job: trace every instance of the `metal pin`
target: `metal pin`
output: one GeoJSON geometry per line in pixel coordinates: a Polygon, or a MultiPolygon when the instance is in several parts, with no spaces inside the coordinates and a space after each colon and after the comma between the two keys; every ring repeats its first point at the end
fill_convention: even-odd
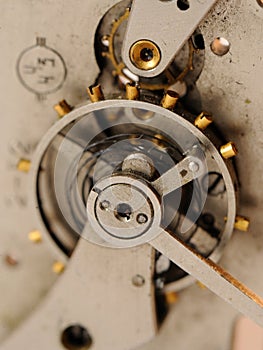
{"type": "Polygon", "coordinates": [[[178,294],[175,292],[169,292],[165,294],[165,297],[167,304],[172,305],[178,302],[178,294]]]}
{"type": "Polygon", "coordinates": [[[23,172],[28,173],[30,171],[31,165],[31,161],[27,159],[20,159],[17,165],[17,170],[23,172]]]}
{"type": "Polygon", "coordinates": [[[58,104],[54,106],[54,109],[57,113],[59,118],[61,118],[63,117],[72,111],[73,107],[68,104],[66,100],[63,100],[58,103],[58,104]]]}
{"type": "Polygon", "coordinates": [[[127,83],[126,86],[126,98],[129,100],[139,100],[140,98],[140,91],[137,85],[131,83],[127,83]]]}
{"type": "Polygon", "coordinates": [[[161,102],[161,106],[166,109],[173,110],[175,107],[179,98],[179,94],[177,92],[170,90],[168,90],[164,96],[163,100],[161,102]]]}
{"type": "Polygon", "coordinates": [[[37,230],[32,230],[34,231],[31,231],[28,235],[29,240],[34,243],[41,243],[42,241],[42,236],[41,232],[37,230]]]}
{"type": "Polygon", "coordinates": [[[95,86],[90,86],[87,90],[88,95],[92,103],[99,102],[99,101],[103,101],[105,99],[104,96],[102,89],[100,84],[95,86]]]}
{"type": "Polygon", "coordinates": [[[206,112],[203,112],[195,119],[194,124],[197,128],[203,131],[213,122],[212,116],[211,114],[206,112]]]}
{"type": "Polygon", "coordinates": [[[232,142],[230,142],[225,145],[221,146],[220,151],[220,152],[223,157],[223,158],[228,159],[237,155],[238,153],[238,151],[234,143],[232,142]]]}
{"type": "Polygon", "coordinates": [[[54,273],[59,275],[63,273],[65,269],[65,264],[63,262],[58,261],[54,262],[54,263],[52,267],[52,269],[54,273]]]}
{"type": "Polygon", "coordinates": [[[250,224],[250,220],[248,218],[240,216],[237,216],[235,220],[234,228],[240,231],[247,232],[249,229],[250,224]]]}

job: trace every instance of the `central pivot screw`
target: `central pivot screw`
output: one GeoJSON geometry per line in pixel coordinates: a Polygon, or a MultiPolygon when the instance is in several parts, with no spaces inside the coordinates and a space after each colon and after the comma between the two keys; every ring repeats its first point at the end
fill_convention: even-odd
{"type": "Polygon", "coordinates": [[[151,70],[155,68],[159,65],[161,58],[161,54],[160,50],[156,44],[148,40],[140,40],[133,44],[130,50],[130,58],[132,62],[138,69],[145,70],[151,70]]]}
{"type": "Polygon", "coordinates": [[[115,210],[115,214],[114,212],[116,218],[121,221],[126,222],[130,221],[132,214],[132,210],[131,206],[125,203],[121,203],[119,204],[118,204],[115,210]]]}

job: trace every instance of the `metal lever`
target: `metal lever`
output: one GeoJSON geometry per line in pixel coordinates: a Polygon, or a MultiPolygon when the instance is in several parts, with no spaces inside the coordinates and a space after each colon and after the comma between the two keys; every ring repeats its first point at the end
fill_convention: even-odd
{"type": "Polygon", "coordinates": [[[163,254],[185,271],[201,282],[217,295],[232,305],[232,306],[263,327],[263,299],[250,290],[244,285],[219,266],[210,260],[203,257],[192,250],[183,242],[177,238],[170,235],[167,231],[163,230],[163,232],[156,238],[149,243],[157,250],[163,254]]]}
{"type": "Polygon", "coordinates": [[[122,56],[125,64],[134,74],[145,77],[153,77],[162,73],[194,31],[201,21],[216,2],[217,0],[198,0],[189,1],[189,8],[185,7],[184,8],[179,5],[180,1],[170,0],[133,0],[127,29],[123,45],[122,56]],[[131,53],[136,42],[138,43],[135,56],[142,64],[138,66],[131,59],[131,53]],[[141,41],[149,43],[147,45],[140,44],[141,41]],[[151,59],[152,51],[154,54],[151,59]]]}

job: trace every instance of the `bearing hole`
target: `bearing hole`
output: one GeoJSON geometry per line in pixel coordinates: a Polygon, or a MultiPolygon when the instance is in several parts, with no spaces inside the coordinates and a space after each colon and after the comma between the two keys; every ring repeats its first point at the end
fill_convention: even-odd
{"type": "Polygon", "coordinates": [[[263,0],[257,0],[258,4],[262,7],[263,7],[263,0]]]}
{"type": "Polygon", "coordinates": [[[229,52],[230,48],[230,44],[228,40],[222,37],[218,37],[214,39],[211,44],[211,49],[213,53],[219,56],[223,56],[227,54],[229,52]]]}
{"type": "Polygon", "coordinates": [[[190,7],[189,1],[187,0],[177,0],[177,6],[181,11],[185,11],[189,9],[190,7]]]}
{"type": "Polygon", "coordinates": [[[203,35],[200,33],[196,33],[198,34],[193,35],[192,39],[194,47],[199,50],[204,50],[205,48],[205,44],[203,35]]]}
{"type": "Polygon", "coordinates": [[[115,216],[119,221],[126,222],[130,221],[132,214],[132,210],[131,206],[125,203],[121,203],[119,204],[118,204],[115,210],[115,216]]]}
{"type": "Polygon", "coordinates": [[[61,336],[61,341],[64,347],[69,350],[86,350],[90,348],[92,344],[92,339],[88,332],[86,328],[85,328],[80,325],[76,324],[68,327],[64,330],[61,336]]]}
{"type": "Polygon", "coordinates": [[[181,177],[183,178],[189,173],[185,170],[182,170],[180,173],[181,177]]]}
{"type": "Polygon", "coordinates": [[[153,58],[154,57],[153,50],[148,48],[143,48],[140,53],[140,58],[145,62],[150,62],[153,58]]]}

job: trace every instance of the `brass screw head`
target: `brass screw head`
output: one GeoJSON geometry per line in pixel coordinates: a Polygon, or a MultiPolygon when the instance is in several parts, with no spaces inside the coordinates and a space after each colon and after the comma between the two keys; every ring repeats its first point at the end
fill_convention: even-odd
{"type": "Polygon", "coordinates": [[[230,142],[225,145],[221,146],[220,151],[220,152],[223,157],[223,158],[228,159],[237,155],[238,153],[238,151],[234,143],[232,142],[230,142]]]}
{"type": "Polygon", "coordinates": [[[139,69],[148,71],[153,69],[157,67],[160,62],[161,58],[161,54],[160,50],[157,46],[157,45],[152,42],[148,40],[140,40],[133,44],[130,50],[130,58],[133,64],[139,69]]]}

